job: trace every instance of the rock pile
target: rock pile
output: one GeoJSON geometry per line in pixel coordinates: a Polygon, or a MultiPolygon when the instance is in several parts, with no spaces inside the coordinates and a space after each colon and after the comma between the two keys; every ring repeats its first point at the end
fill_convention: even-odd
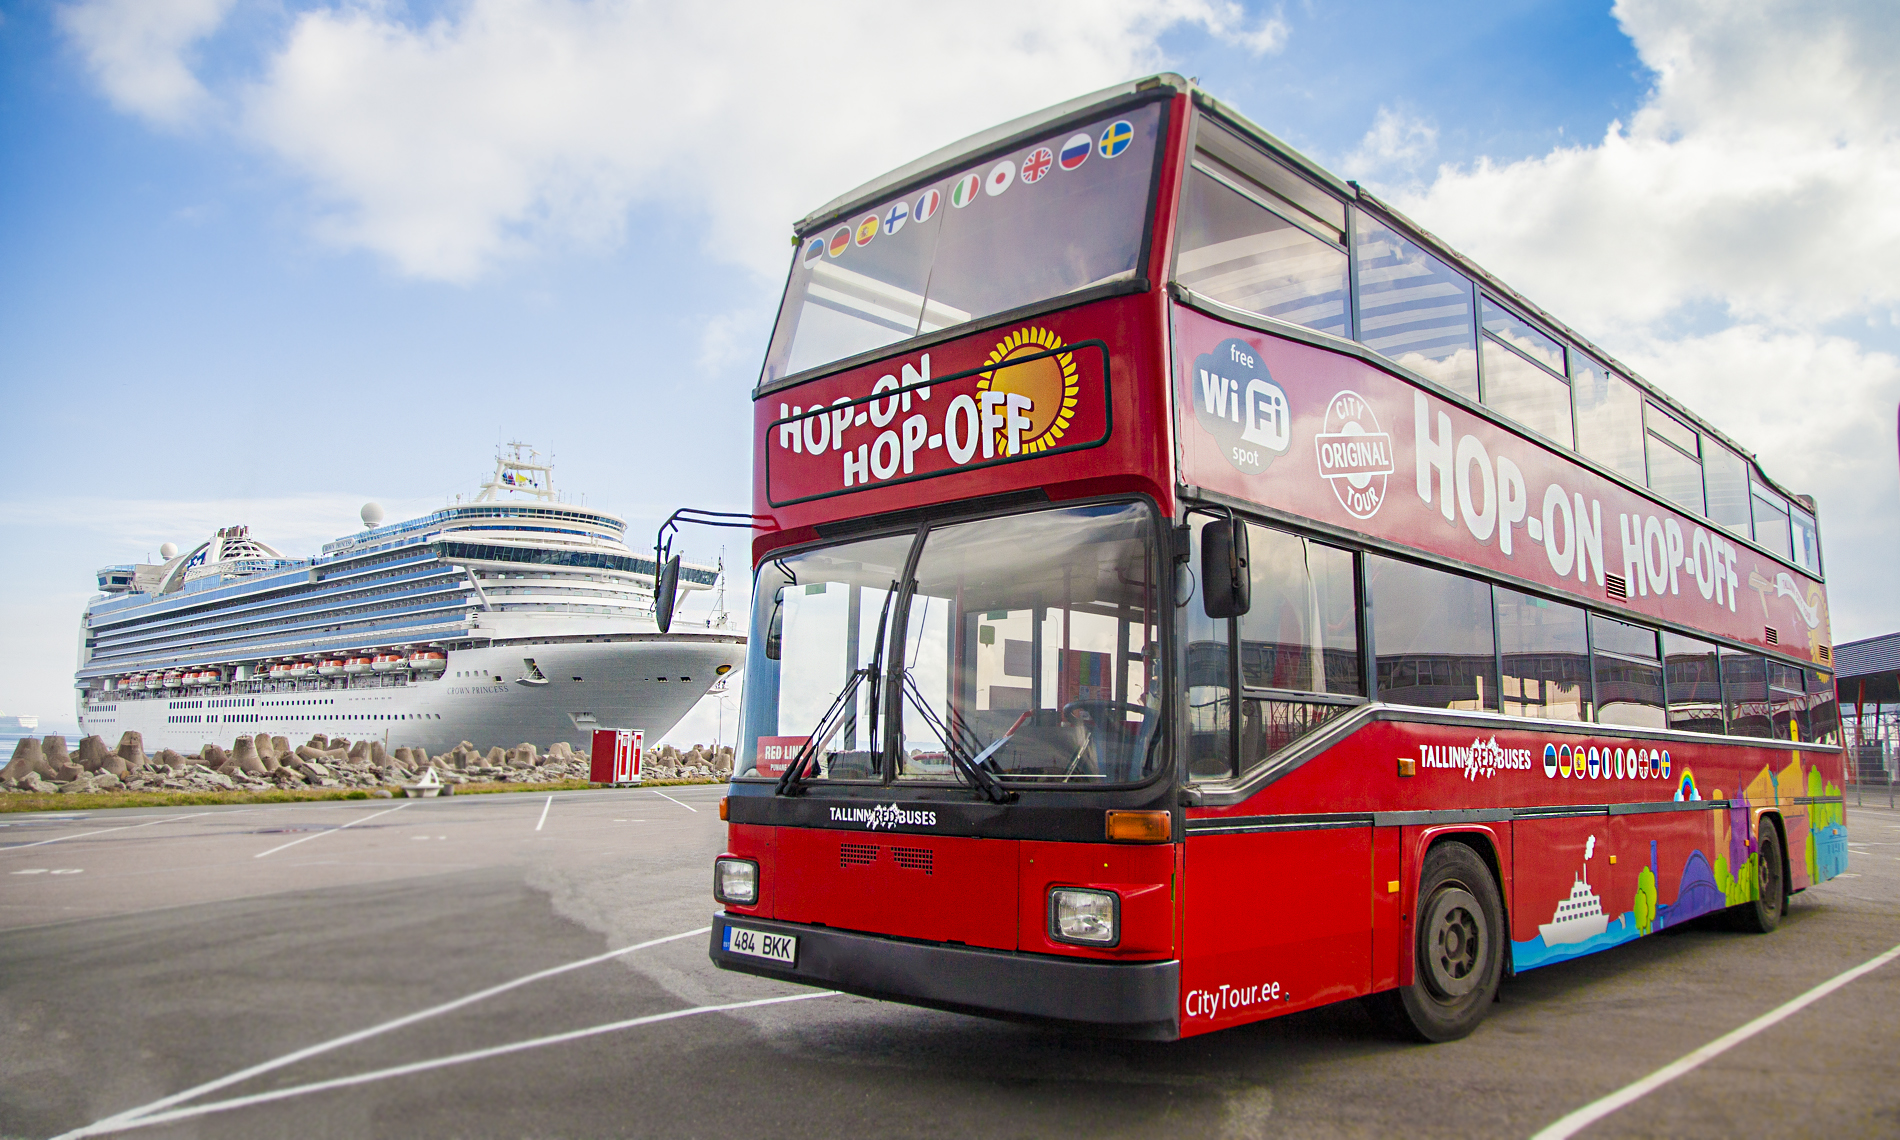
{"type": "MultiPolygon", "coordinates": [[[[492,781],[543,783],[589,777],[589,758],[566,741],[551,744],[544,753],[533,742],[482,751],[466,740],[444,754],[431,756],[425,749],[404,746],[388,751],[380,741],[353,741],[318,734],[294,748],[284,736],[238,737],[229,751],[213,743],[188,756],[166,749],[148,758],[139,732],[127,731],[114,751],[99,736],[87,736],[71,756],[63,736],[22,739],[0,775],[0,790],[25,792],[196,791],[313,787],[363,790],[414,781],[430,768],[445,785],[492,781]]],[[[647,753],[648,778],[709,778],[730,775],[733,750],[696,747],[683,754],[669,746],[647,753]]]]}

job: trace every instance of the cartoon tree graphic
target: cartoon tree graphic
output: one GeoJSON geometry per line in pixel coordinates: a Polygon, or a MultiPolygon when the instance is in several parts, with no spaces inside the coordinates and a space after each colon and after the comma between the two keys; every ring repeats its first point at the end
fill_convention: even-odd
{"type": "Polygon", "coordinates": [[[1657,898],[1655,876],[1649,868],[1645,867],[1639,873],[1633,907],[1634,914],[1639,933],[1646,935],[1650,932],[1657,913],[1657,898]]]}

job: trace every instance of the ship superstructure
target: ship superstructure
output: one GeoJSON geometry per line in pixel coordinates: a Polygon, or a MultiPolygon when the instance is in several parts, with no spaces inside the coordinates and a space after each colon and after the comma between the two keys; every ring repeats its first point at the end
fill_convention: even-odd
{"type": "MultiPolygon", "coordinates": [[[[653,620],[654,564],[627,548],[623,519],[558,499],[550,465],[523,444],[509,444],[477,499],[387,526],[374,503],[363,509],[364,531],[327,543],[316,558],[289,558],[240,526],[225,527],[188,553],[165,548],[162,563],[106,567],[83,619],[77,686],[81,730],[113,739],[128,728],[142,732],[148,750],[229,743],[238,733],[337,734],[445,751],[464,738],[480,745],[586,740],[595,727],[642,729],[654,741],[678,722],[713,682],[742,662],[744,638],[716,617],[698,626],[679,621],[663,636],[653,620]]],[[[681,587],[708,590],[720,577],[715,567],[683,567],[681,587]]]]}

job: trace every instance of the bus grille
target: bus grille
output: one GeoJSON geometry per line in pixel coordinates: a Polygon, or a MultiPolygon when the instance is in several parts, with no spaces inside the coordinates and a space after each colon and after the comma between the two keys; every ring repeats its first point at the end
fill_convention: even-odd
{"type": "Polygon", "coordinates": [[[879,849],[876,845],[847,843],[840,843],[839,864],[841,868],[852,866],[869,866],[876,861],[879,849]]]}

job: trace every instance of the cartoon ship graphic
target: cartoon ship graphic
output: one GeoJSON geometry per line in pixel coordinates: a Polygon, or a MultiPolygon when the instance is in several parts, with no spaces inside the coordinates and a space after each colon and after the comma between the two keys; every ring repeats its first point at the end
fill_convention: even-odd
{"type": "Polygon", "coordinates": [[[1587,847],[1583,873],[1575,879],[1568,897],[1559,902],[1551,922],[1539,926],[1543,942],[1548,946],[1581,942],[1604,933],[1608,925],[1608,918],[1602,908],[1600,898],[1589,885],[1587,879],[1587,860],[1595,847],[1593,835],[1587,847]]]}

